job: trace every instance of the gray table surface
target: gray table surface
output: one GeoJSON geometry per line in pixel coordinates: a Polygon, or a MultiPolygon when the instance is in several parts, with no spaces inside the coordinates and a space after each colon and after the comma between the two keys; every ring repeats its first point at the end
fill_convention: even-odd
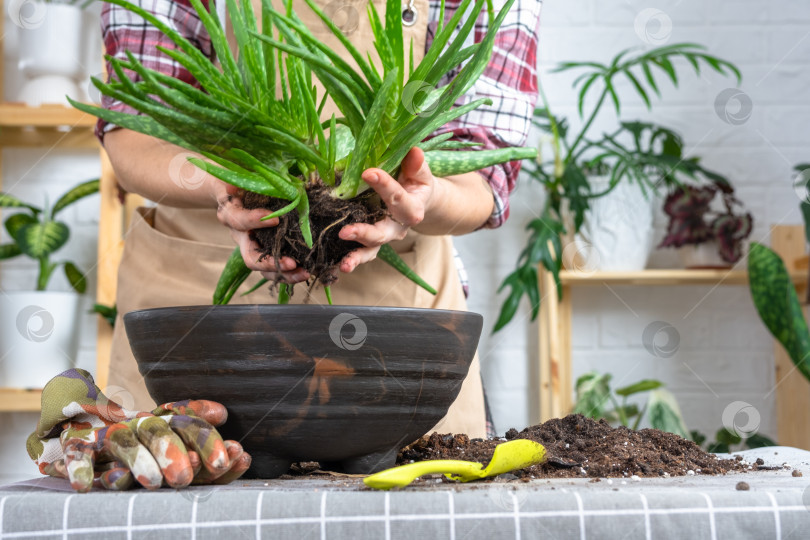
{"type": "Polygon", "coordinates": [[[183,490],[72,493],[64,481],[44,478],[0,487],[0,540],[15,538],[250,538],[339,539],[386,538],[512,538],[731,539],[810,538],[810,452],[782,447],[740,452],[748,462],[761,457],[770,465],[788,464],[790,469],[712,476],[600,480],[566,479],[457,484],[436,481],[390,492],[368,490],[357,477],[311,477],[286,480],[242,480],[222,487],[195,487],[183,490]],[[735,488],[741,480],[751,488],[742,492],[735,488]],[[804,472],[802,477],[792,477],[792,468],[804,472]]]}

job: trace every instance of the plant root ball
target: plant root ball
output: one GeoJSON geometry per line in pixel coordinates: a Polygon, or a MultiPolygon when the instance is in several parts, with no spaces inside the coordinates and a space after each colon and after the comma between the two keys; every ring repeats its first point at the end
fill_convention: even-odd
{"type": "MultiPolygon", "coordinates": [[[[349,200],[343,200],[331,196],[331,189],[317,181],[307,186],[310,209],[309,216],[313,242],[312,250],[306,246],[301,230],[298,211],[294,210],[279,218],[278,226],[252,230],[252,235],[261,250],[261,260],[271,256],[277,263],[283,257],[291,257],[318,282],[324,285],[330,285],[338,279],[338,264],[348,253],[364,246],[358,242],[341,240],[338,235],[343,226],[353,223],[363,223],[372,224],[384,218],[386,213],[374,191],[349,200]]],[[[269,213],[286,206],[290,202],[249,192],[245,193],[243,204],[246,209],[265,208],[269,213]]]]}

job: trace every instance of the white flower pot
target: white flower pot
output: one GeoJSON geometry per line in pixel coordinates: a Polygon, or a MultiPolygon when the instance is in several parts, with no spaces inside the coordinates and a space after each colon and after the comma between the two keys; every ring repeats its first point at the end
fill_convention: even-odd
{"type": "Polygon", "coordinates": [[[61,292],[4,292],[0,297],[0,380],[0,387],[29,388],[42,388],[52,377],[73,366],[77,354],[78,342],[78,326],[81,296],[75,293],[61,292]]]}
{"type": "MultiPolygon", "coordinates": [[[[590,208],[586,213],[583,225],[570,243],[563,247],[563,264],[570,270],[593,272],[594,271],[638,271],[644,269],[653,247],[653,212],[654,202],[651,195],[646,196],[637,184],[623,180],[608,195],[590,200],[590,208]]],[[[592,193],[598,193],[606,190],[609,185],[609,177],[595,176],[589,178],[592,193]]]]}
{"type": "Polygon", "coordinates": [[[83,12],[79,7],[63,4],[32,2],[36,16],[20,23],[19,36],[19,68],[29,80],[20,91],[19,99],[32,106],[38,106],[44,103],[67,104],[65,94],[73,98],[82,98],[82,93],[76,82],[83,70],[82,28],[83,12]]]}
{"type": "Polygon", "coordinates": [[[713,240],[696,245],[692,244],[683,246],[678,249],[678,254],[681,261],[685,268],[694,269],[728,268],[733,266],[721,258],[718,249],[718,245],[716,241],[713,240]]]}

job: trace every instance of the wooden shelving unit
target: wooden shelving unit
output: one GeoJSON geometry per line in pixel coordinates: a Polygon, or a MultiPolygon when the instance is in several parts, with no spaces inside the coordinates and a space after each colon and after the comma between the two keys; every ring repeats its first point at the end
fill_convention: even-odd
{"type": "MultiPolygon", "coordinates": [[[[560,276],[562,284],[571,286],[590,285],[633,285],[640,286],[651,285],[662,286],[685,285],[743,285],[748,283],[747,272],[739,270],[717,269],[704,270],[668,269],[653,269],[636,272],[599,272],[561,271],[560,276]]],[[[802,278],[797,275],[796,279],[802,278]]]]}
{"type": "MultiPolygon", "coordinates": [[[[42,148],[44,152],[51,148],[68,149],[100,149],[100,207],[98,249],[98,283],[95,301],[111,306],[115,301],[117,269],[123,247],[123,234],[128,221],[126,208],[120,203],[114,173],[105,153],[94,136],[93,129],[97,118],[64,105],[45,105],[38,107],[31,107],[21,103],[4,102],[4,17],[0,17],[0,191],[3,187],[2,174],[3,149],[11,147],[42,148]]],[[[0,412],[39,411],[41,391],[35,390],[0,388],[0,412]]],[[[97,347],[97,364],[96,383],[102,388],[106,387],[112,331],[108,323],[99,316],[97,347]]],[[[0,0],[0,13],[6,15],[5,0],[0,0]]],[[[133,198],[127,208],[134,206],[137,201],[133,198]]]]}
{"type": "MultiPolygon", "coordinates": [[[[539,334],[540,343],[539,374],[539,421],[567,415],[573,406],[573,383],[571,369],[571,324],[573,308],[571,302],[572,288],[603,286],[748,286],[748,273],[743,270],[714,269],[708,270],[667,269],[632,272],[603,272],[561,271],[562,299],[559,301],[553,276],[540,266],[539,270],[541,295],[539,334]]],[[[810,386],[793,367],[778,343],[775,348],[777,416],[780,443],[810,449],[810,434],[795,426],[806,426],[810,419],[810,386]],[[807,422],[798,420],[807,417],[807,422]]],[[[785,260],[801,300],[805,297],[808,274],[808,262],[804,252],[804,234],[802,226],[778,226],[773,229],[771,236],[773,247],[785,260]]]]}
{"type": "Polygon", "coordinates": [[[59,105],[46,105],[39,107],[30,107],[23,104],[11,103],[2,103],[0,107],[0,147],[53,147],[79,149],[97,149],[98,145],[91,128],[95,125],[95,118],[77,110],[59,105]]]}
{"type": "MultiPolygon", "coordinates": [[[[16,103],[0,103],[0,191],[3,186],[2,170],[3,156],[3,149],[11,147],[15,148],[26,147],[83,149],[94,149],[99,147],[92,128],[95,124],[95,118],[74,109],[59,105],[49,105],[38,107],[32,107],[16,103]]],[[[0,412],[15,412],[38,411],[40,407],[41,390],[31,389],[0,388],[0,412]]]]}
{"type": "Polygon", "coordinates": [[[40,410],[41,397],[42,393],[41,390],[30,389],[0,388],[0,412],[36,412],[40,410]]]}

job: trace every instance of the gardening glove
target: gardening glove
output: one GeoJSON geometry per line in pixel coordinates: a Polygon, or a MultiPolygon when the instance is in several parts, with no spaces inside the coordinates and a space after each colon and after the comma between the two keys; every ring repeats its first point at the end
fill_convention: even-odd
{"type": "Polygon", "coordinates": [[[129,489],[136,481],[145,488],[156,489],[165,481],[168,486],[178,488],[194,483],[227,483],[241,476],[249,467],[251,459],[236,441],[223,441],[214,426],[219,426],[228,418],[224,405],[210,401],[183,401],[164,404],[149,412],[129,411],[107,398],[95,384],[91,375],[84,370],[70,369],[53,378],[43,389],[41,414],[36,431],[27,439],[27,451],[43,474],[68,479],[75,490],[86,493],[93,486],[114,490],[129,489]]]}

